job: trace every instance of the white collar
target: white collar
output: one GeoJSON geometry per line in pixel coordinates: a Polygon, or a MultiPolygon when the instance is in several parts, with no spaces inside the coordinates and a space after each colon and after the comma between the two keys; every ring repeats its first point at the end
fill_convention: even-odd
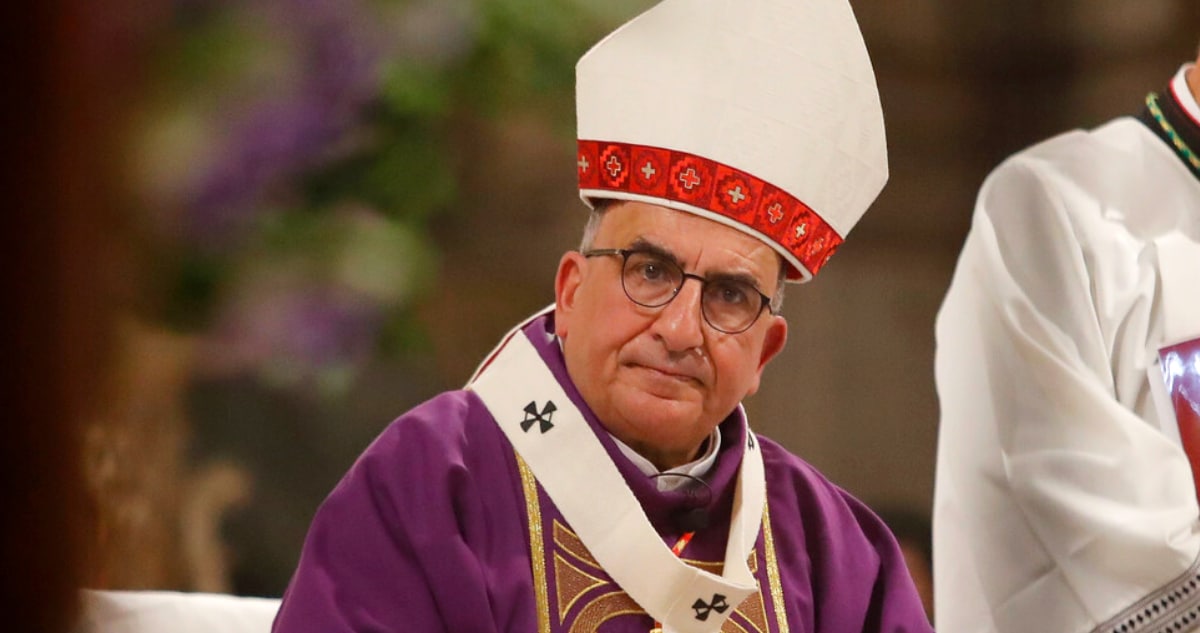
{"type": "Polygon", "coordinates": [[[1177,72],[1172,81],[1170,87],[1175,99],[1182,107],[1192,120],[1195,125],[1200,126],[1200,106],[1191,91],[1186,80],[1186,75],[1188,71],[1194,64],[1184,64],[1177,72]]]}
{"type": "Polygon", "coordinates": [[[656,477],[656,483],[658,491],[668,491],[675,490],[688,482],[690,478],[702,478],[714,465],[721,441],[720,429],[716,426],[707,441],[707,449],[702,456],[693,461],[661,472],[655,465],[643,456],[614,436],[610,435],[621,452],[644,474],[648,477],[664,474],[678,474],[686,477],[656,477]]]}

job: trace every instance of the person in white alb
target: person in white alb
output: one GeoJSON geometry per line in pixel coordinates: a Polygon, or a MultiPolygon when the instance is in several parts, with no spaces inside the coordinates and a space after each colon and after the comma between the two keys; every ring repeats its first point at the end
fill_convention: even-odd
{"type": "Polygon", "coordinates": [[[1200,394],[1187,393],[1179,376],[1200,370],[1200,93],[1200,70],[1193,62],[1182,66],[1163,91],[1147,95],[1141,115],[1118,118],[1094,130],[1068,132],[1016,154],[992,172],[979,193],[973,224],[937,322],[936,378],[941,408],[934,517],[935,625],[946,633],[1000,632],[1123,633],[1200,630],[1200,513],[1189,450],[1200,394]]]}

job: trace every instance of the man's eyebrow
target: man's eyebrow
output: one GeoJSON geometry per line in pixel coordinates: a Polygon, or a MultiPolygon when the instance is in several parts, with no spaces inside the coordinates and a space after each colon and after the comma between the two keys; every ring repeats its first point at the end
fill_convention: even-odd
{"type": "Polygon", "coordinates": [[[658,244],[651,242],[643,237],[638,237],[625,249],[647,253],[671,262],[678,266],[681,270],[684,268],[682,263],[676,255],[666,248],[658,244]]]}
{"type": "MultiPolygon", "coordinates": [[[[682,270],[686,269],[677,256],[665,247],[651,242],[643,237],[637,237],[626,249],[647,253],[672,262],[682,270]]],[[[762,287],[759,282],[752,274],[742,271],[713,271],[704,275],[705,279],[715,281],[733,281],[746,283],[760,292],[762,287]]]]}
{"type": "Polygon", "coordinates": [[[717,271],[706,275],[705,278],[710,281],[740,282],[748,285],[763,294],[763,292],[757,279],[751,274],[744,272],[727,272],[717,271]]]}

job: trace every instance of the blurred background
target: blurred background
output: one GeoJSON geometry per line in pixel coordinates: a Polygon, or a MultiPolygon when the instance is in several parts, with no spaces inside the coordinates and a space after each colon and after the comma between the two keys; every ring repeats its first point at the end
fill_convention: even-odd
{"type": "MultiPolygon", "coordinates": [[[[97,588],[170,588],[278,597],[286,585],[312,512],[355,458],[391,419],[437,392],[461,386],[480,359],[517,320],[552,301],[554,270],[561,252],[575,246],[585,217],[574,183],[573,65],[594,40],[653,3],[647,0],[117,0],[102,5],[65,0],[10,12],[5,41],[22,63],[3,71],[18,90],[7,135],[17,223],[5,236],[5,290],[19,299],[8,315],[6,390],[16,409],[15,440],[4,446],[5,481],[19,517],[6,538],[5,559],[42,567],[52,549],[74,582],[97,588]]],[[[1190,0],[851,0],[875,64],[889,136],[891,183],[816,281],[790,288],[784,312],[791,324],[790,343],[748,405],[752,423],[873,506],[927,517],[931,507],[938,410],[932,375],[934,318],[970,220],[974,194],[986,173],[1006,155],[1051,134],[1139,111],[1146,91],[1160,90],[1200,43],[1200,3],[1190,0]]]]}

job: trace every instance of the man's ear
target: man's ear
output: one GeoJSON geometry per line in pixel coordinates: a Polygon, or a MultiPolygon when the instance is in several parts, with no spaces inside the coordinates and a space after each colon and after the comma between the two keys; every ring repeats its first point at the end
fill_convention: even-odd
{"type": "Polygon", "coordinates": [[[779,315],[768,315],[769,321],[763,343],[758,364],[756,368],[756,374],[752,384],[746,395],[751,395],[758,390],[762,374],[767,364],[784,348],[787,338],[787,323],[785,318],[779,315]]]}
{"type": "Polygon", "coordinates": [[[565,338],[567,334],[576,305],[577,293],[582,281],[585,258],[578,251],[567,251],[560,259],[555,281],[555,332],[558,337],[565,338]]]}

